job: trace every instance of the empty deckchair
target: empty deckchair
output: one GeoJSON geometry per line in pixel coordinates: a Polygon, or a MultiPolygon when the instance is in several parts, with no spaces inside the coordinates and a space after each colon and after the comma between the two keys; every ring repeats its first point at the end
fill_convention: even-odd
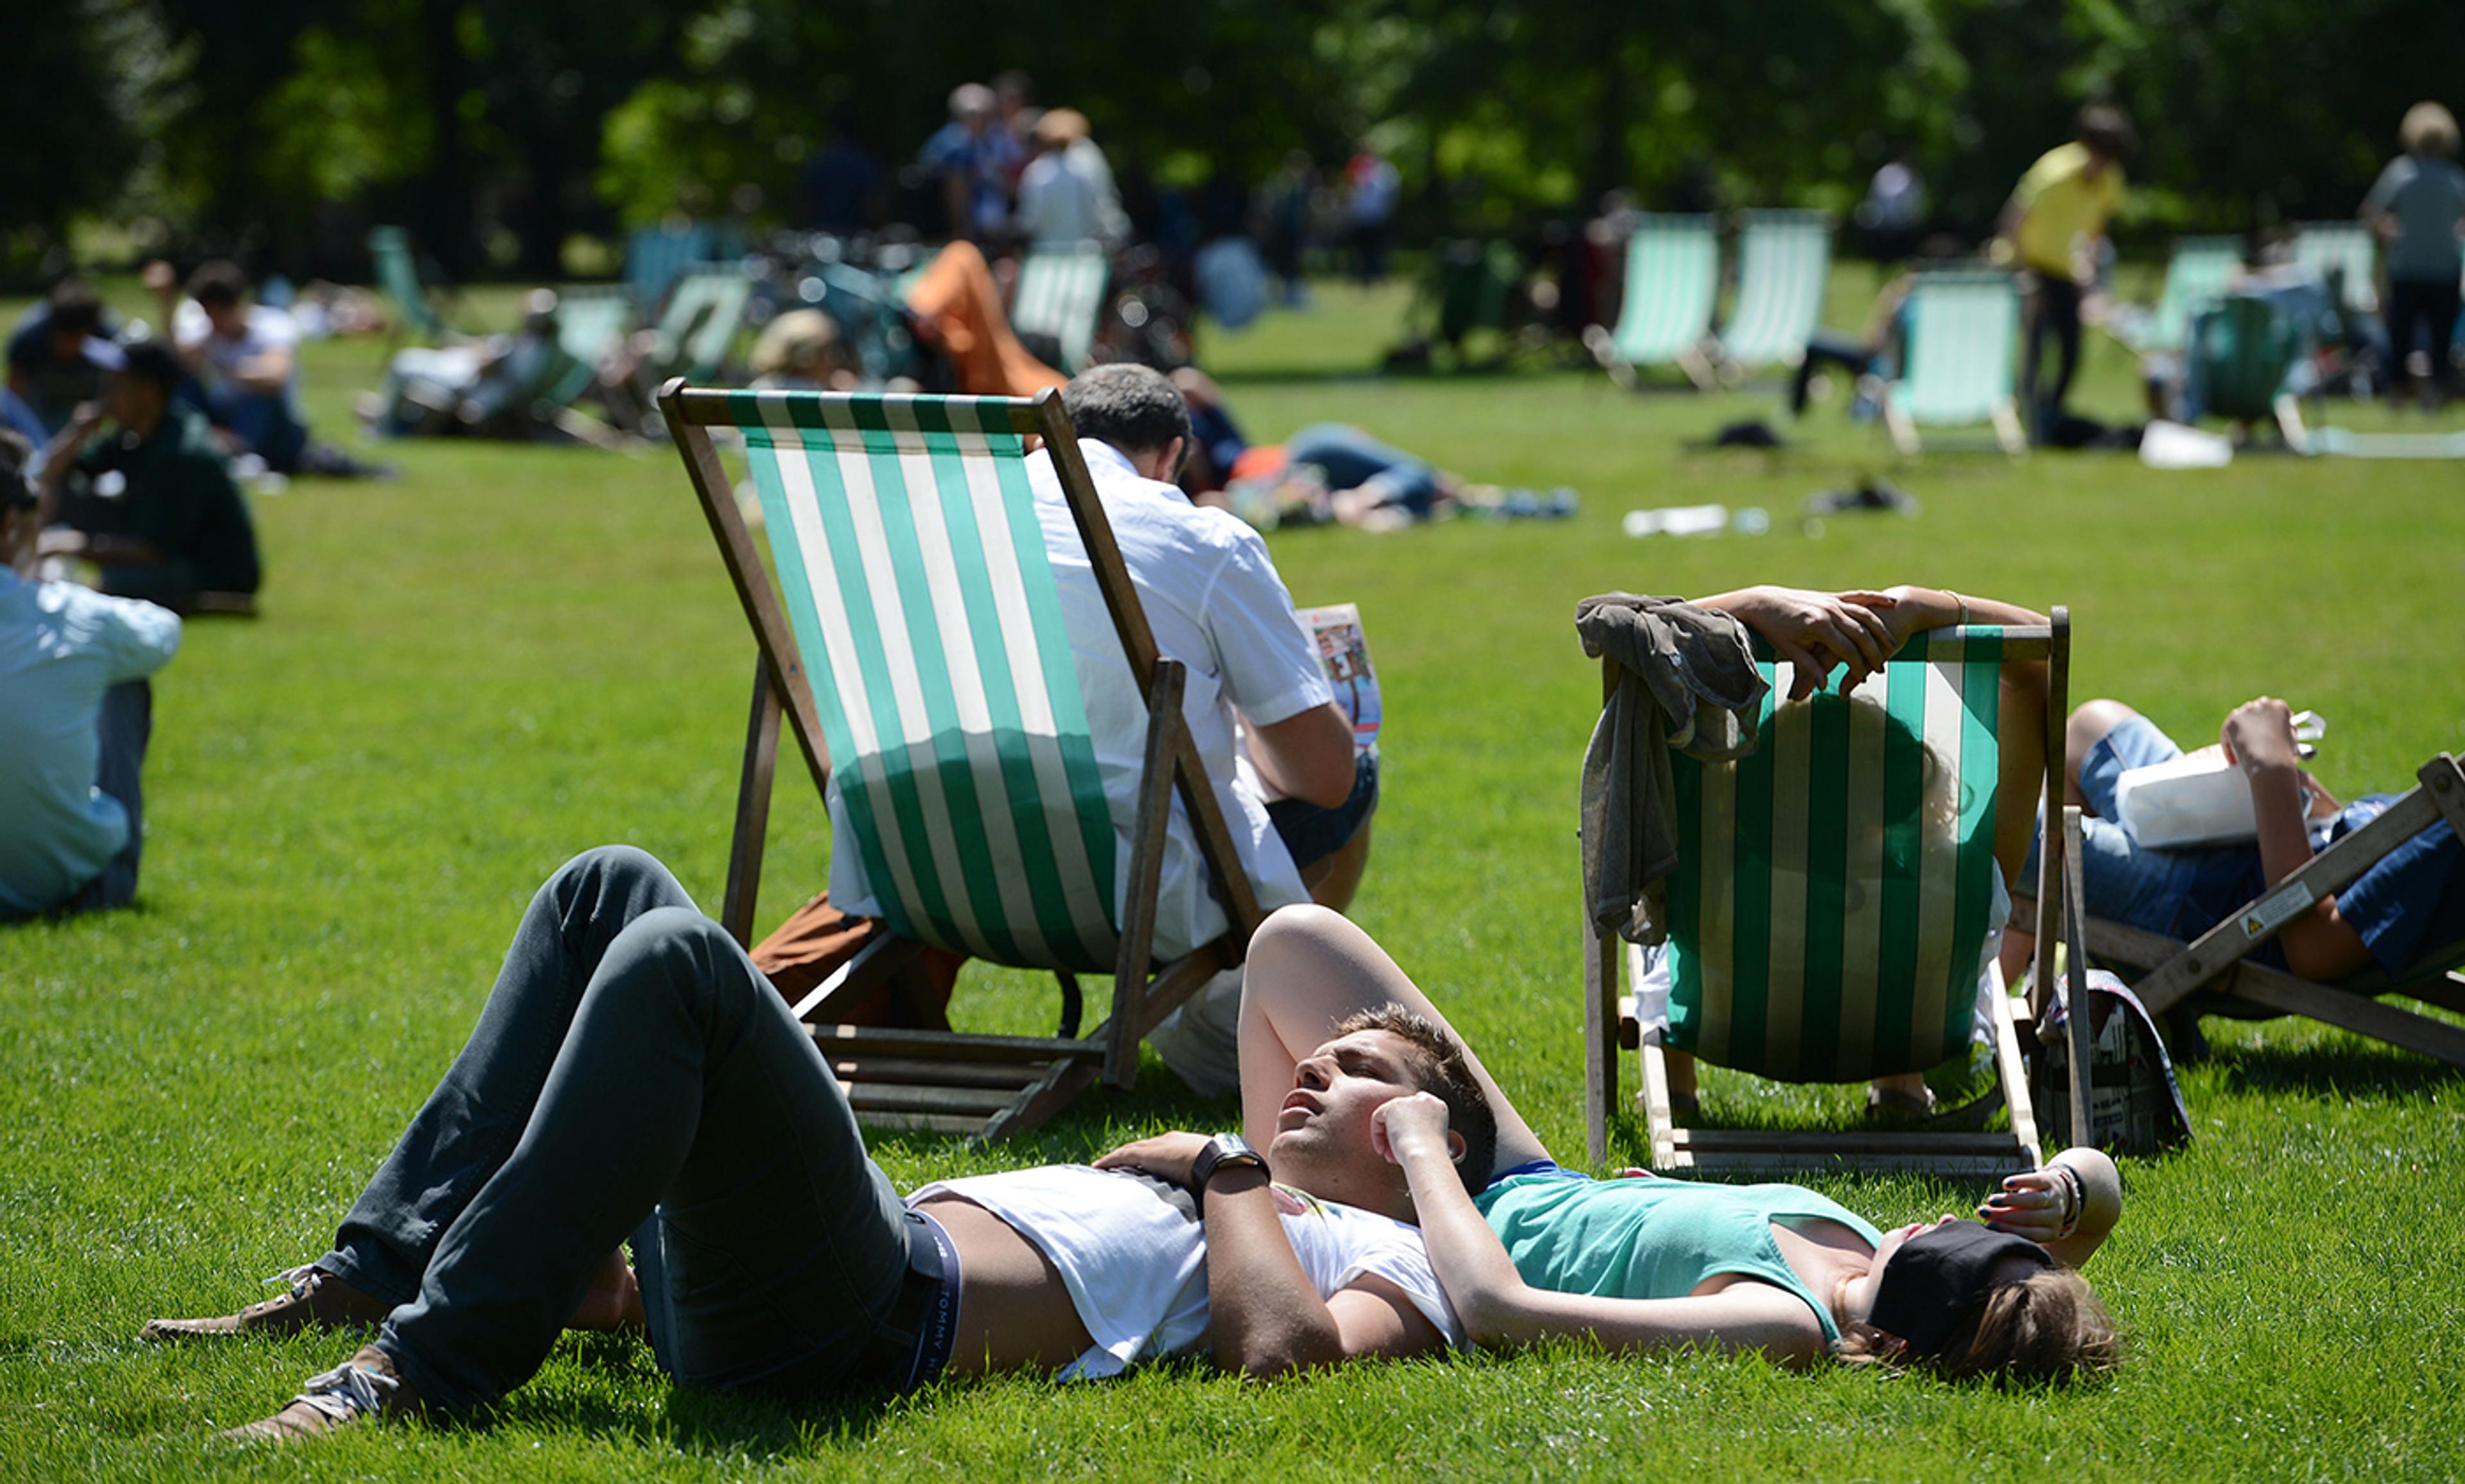
{"type": "Polygon", "coordinates": [[[2223,297],[2241,263],[2243,247],[2239,238],[2229,236],[2181,236],[2172,245],[2166,275],[2157,304],[2143,313],[2129,305],[2110,322],[2118,338],[2136,353],[2182,351],[2187,343],[2192,317],[2223,297]]]}
{"type": "MultiPolygon", "coordinates": [[[[1991,919],[1997,808],[2033,809],[2036,797],[2000,797],[2002,763],[2000,683],[2005,662],[2046,660],[2054,764],[2035,777],[2057,790],[2069,645],[2066,611],[2056,609],[2050,628],[1956,627],[1918,634],[1847,698],[1830,689],[1790,703],[1791,669],[1756,639],[1756,663],[1771,685],[1756,720],[1756,750],[1734,763],[1703,763],[1674,751],[1677,869],[1666,883],[1668,1026],[1646,1031],[1618,991],[1620,959],[1639,983],[1643,951],[1595,928],[1586,957],[1587,1115],[1592,1160],[1604,1163],[1621,1044],[1639,1051],[1653,1168],[1781,1171],[1839,1163],[1983,1176],[2037,1167],[2040,1156],[2011,1002],[1999,988],[1988,1000],[2008,1131],[1960,1129],[1958,1114],[1913,1131],[1685,1129],[1671,1103],[1663,1048],[1761,1076],[1794,1082],[1851,1082],[1930,1069],[1968,1047],[1991,919]]],[[[2052,955],[2054,896],[2047,893],[2039,943],[2052,955]]],[[[1604,661],[1604,697],[1615,694],[1623,673],[1613,659],[1604,661]]],[[[2062,851],[2043,851],[2049,872],[2060,869],[2062,851]]]]}
{"type": "Polygon", "coordinates": [[[658,311],[670,289],[689,269],[720,257],[715,232],[705,224],[677,222],[637,230],[628,238],[623,278],[633,300],[637,316],[647,321],[658,311]]]}
{"type": "Polygon", "coordinates": [[[2318,899],[2343,891],[2393,850],[2441,823],[2465,838],[2465,773],[2454,755],[2441,752],[2417,770],[2418,785],[2373,820],[2333,843],[2293,875],[2188,943],[2096,917],[2082,919],[2082,936],[2090,956],[2121,971],[2149,1013],[2159,1017],[2189,1002],[2196,1010],[2251,1018],[2297,1014],[2465,1068],[2465,1028],[2387,1003],[2384,996],[2407,996],[2456,1014],[2465,1014],[2465,941],[2428,945],[2415,963],[2394,976],[2373,966],[2335,985],[2311,981],[2245,958],[2318,899]]]}
{"type": "Polygon", "coordinates": [[[559,293],[557,311],[558,347],[564,364],[544,397],[553,409],[565,409],[590,388],[602,361],[624,336],[632,318],[632,299],[628,290],[614,287],[573,287],[559,293]]]}
{"type": "Polygon", "coordinates": [[[388,340],[388,356],[403,343],[406,330],[422,344],[439,344],[449,336],[445,320],[421,279],[416,258],[408,232],[397,226],[371,227],[366,241],[379,287],[394,307],[397,320],[388,340]]]}
{"type": "Polygon", "coordinates": [[[1613,333],[1593,325],[1586,334],[1586,344],[1619,386],[1633,386],[1633,367],[1676,364],[1700,388],[1713,385],[1714,371],[1704,352],[1719,286],[1719,253],[1713,218],[1707,215],[1647,214],[1640,217],[1628,248],[1627,271],[1618,324],[1613,333]]]}
{"type": "Polygon", "coordinates": [[[1034,1127],[1098,1078],[1131,1087],[1141,1038],[1218,969],[1238,963],[1260,913],[1182,716],[1183,665],[1160,655],[1055,391],[1032,400],[694,389],[671,381],[658,397],[758,642],[759,658],[722,921],[740,941],[749,941],[782,713],[818,786],[834,776],[847,828],[832,848],[858,853],[889,930],[798,1006],[865,1118],[998,1139],[1034,1127]],[[1124,842],[1110,812],[1024,460],[1027,434],[1044,438],[1124,653],[1148,701],[1148,744],[1135,824],[1124,842]],[[883,1030],[831,1024],[836,1010],[914,959],[922,944],[1065,974],[1063,1030],[1051,1038],[883,1030]],[[1159,969],[1149,962],[1167,819],[1176,788],[1231,924],[1225,936],[1159,969]],[[774,587],[713,449],[711,427],[742,432],[778,579],[774,587]],[[1113,974],[1112,1013],[1084,1038],[1076,1033],[1075,972],[1113,974]]]}
{"type": "Polygon", "coordinates": [[[1797,365],[1820,319],[1830,269],[1832,223],[1827,213],[1804,210],[1756,210],[1743,212],[1736,304],[1717,342],[1721,369],[1730,375],[1765,365],[1797,365]]]}
{"type": "Polygon", "coordinates": [[[1991,425],[2001,448],[2016,457],[2027,446],[2013,397],[2013,369],[2018,329],[2018,294],[2010,275],[1998,272],[1946,270],[1920,274],[1904,306],[1906,346],[1899,375],[1886,394],[1883,414],[1897,447],[1907,455],[1921,452],[1920,427],[1991,425]]]}
{"type": "Polygon", "coordinates": [[[1021,261],[1010,311],[1011,327],[1021,336],[1050,336],[1059,345],[1060,368],[1072,373],[1087,368],[1110,277],[1110,259],[1099,246],[1090,243],[1075,248],[1039,248],[1030,251],[1021,261]]]}
{"type": "Polygon", "coordinates": [[[2297,223],[2294,249],[2297,265],[2338,288],[2337,308],[2349,313],[2377,314],[2379,307],[2376,286],[2376,244],[2368,229],[2357,220],[2297,223]]]}
{"type": "Polygon", "coordinates": [[[689,270],[677,279],[658,322],[662,367],[692,380],[706,380],[721,373],[742,326],[752,290],[751,279],[737,267],[711,265],[689,270]]]}

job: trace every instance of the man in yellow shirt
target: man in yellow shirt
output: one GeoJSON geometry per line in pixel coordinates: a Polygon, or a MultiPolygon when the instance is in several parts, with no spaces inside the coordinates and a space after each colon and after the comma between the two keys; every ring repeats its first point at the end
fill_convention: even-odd
{"type": "Polygon", "coordinates": [[[2098,253],[2109,220],[2123,200],[2125,184],[2121,162],[2135,143],[2131,123],[2121,108],[2093,103],[2080,110],[2074,142],[2046,152],[2022,178],[2006,206],[1998,225],[1994,257],[2023,271],[2027,321],[2022,367],[2022,394],[2034,421],[2033,436],[2041,442],[2060,416],[2079,358],[2081,296],[2094,282],[2098,253]],[[2051,334],[2056,341],[2060,362],[2050,389],[2040,390],[2039,370],[2044,340],[2051,334]]]}

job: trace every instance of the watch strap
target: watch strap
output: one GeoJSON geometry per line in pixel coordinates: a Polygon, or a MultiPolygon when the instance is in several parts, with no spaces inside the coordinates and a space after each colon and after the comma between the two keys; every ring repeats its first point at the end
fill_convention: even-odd
{"type": "Polygon", "coordinates": [[[1226,1165],[1255,1167],[1263,1175],[1270,1171],[1265,1157],[1239,1136],[1232,1134],[1220,1134],[1211,1139],[1192,1162],[1188,1185],[1192,1192],[1203,1192],[1213,1174],[1226,1165]]]}

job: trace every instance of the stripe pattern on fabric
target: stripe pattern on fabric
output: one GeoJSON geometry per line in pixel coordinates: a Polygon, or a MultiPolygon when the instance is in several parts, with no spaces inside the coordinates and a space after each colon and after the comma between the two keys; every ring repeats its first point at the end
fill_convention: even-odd
{"type": "Polygon", "coordinates": [[[1065,371],[1082,370],[1088,362],[1109,276],[1109,259],[1099,248],[1033,250],[1022,260],[1011,315],[1013,327],[1022,334],[1047,334],[1059,343],[1065,371]]]}
{"type": "Polygon", "coordinates": [[[2006,274],[1942,271],[1922,274],[1912,289],[1907,308],[1909,347],[1903,377],[1890,393],[1913,422],[1933,425],[1965,425],[1984,422],[2011,398],[2018,330],[2018,291],[2006,274]]]}
{"type": "Polygon", "coordinates": [[[1025,405],[1002,398],[729,392],[730,419],[743,430],[783,593],[809,674],[853,840],[889,925],[902,936],[1001,963],[1109,973],[1119,941],[1114,915],[1117,842],[1012,417],[1025,405]]]}
{"type": "Polygon", "coordinates": [[[1708,334],[1719,285],[1719,250],[1712,218],[1707,215],[1647,214],[1640,218],[1629,247],[1625,294],[1613,344],[1617,357],[1630,365],[1667,365],[1700,343],[1708,334]]]}
{"type": "Polygon", "coordinates": [[[1798,362],[1819,321],[1830,269],[1831,233],[1828,217],[1817,211],[1767,210],[1746,213],[1741,243],[1738,304],[1721,338],[1722,359],[1738,366],[1798,362]]]}
{"type": "Polygon", "coordinates": [[[1989,930],[2002,631],[1974,625],[1923,636],[1845,698],[1832,684],[1804,702],[1777,702],[1794,681],[1790,666],[1758,655],[1771,690],[1762,704],[1756,752],[1730,764],[1706,764],[1673,752],[1682,859],[1668,887],[1672,976],[1669,1044],[1723,1066],[1789,1081],[1848,1081],[1929,1068],[1965,1046],[1972,1023],[1979,955],[1989,930]]]}

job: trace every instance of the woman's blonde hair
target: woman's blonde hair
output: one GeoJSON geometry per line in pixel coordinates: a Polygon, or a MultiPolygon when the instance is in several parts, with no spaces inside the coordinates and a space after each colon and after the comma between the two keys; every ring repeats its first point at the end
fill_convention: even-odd
{"type": "Polygon", "coordinates": [[[2438,101],[2426,100],[2415,104],[2407,111],[2400,125],[2400,144],[2408,153],[2428,155],[2447,155],[2456,152],[2459,141],[2459,127],[2454,115],[2438,101]]]}
{"type": "Polygon", "coordinates": [[[1862,1322],[1850,1325],[1835,1347],[1834,1357],[1845,1363],[1927,1369],[1945,1379],[1991,1378],[1997,1382],[2068,1381],[2112,1369],[2121,1359],[2121,1340],[2113,1320],[2084,1278],[2074,1270],[2057,1267],[1994,1288],[1981,1305],[1973,1324],[1954,1333],[1937,1355],[1912,1356],[1899,1338],[1862,1322]]]}

